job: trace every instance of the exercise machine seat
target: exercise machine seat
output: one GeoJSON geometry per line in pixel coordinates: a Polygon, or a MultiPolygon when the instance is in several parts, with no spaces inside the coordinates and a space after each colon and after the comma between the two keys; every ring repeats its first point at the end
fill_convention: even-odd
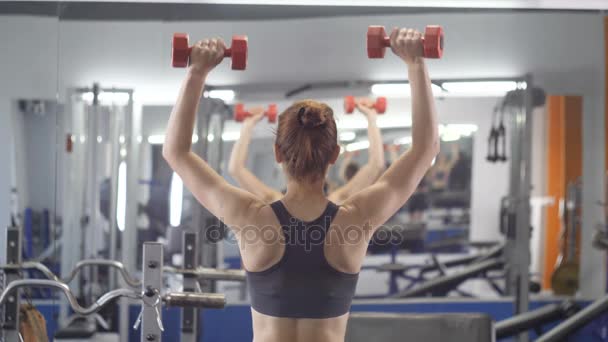
{"type": "Polygon", "coordinates": [[[456,341],[479,342],[492,342],[494,334],[493,323],[491,317],[485,314],[477,313],[422,314],[402,313],[351,313],[347,327],[346,342],[365,342],[369,341],[380,342],[435,342],[456,341]]]}

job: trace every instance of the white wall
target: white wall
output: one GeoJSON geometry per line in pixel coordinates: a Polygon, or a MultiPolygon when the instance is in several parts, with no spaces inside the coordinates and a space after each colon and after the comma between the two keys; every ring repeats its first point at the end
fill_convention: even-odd
{"type": "MultiPolygon", "coordinates": [[[[50,18],[3,17],[0,21],[0,40],[4,49],[0,59],[0,100],[5,101],[19,96],[36,97],[53,97],[57,88],[63,93],[67,87],[89,85],[96,80],[103,84],[136,88],[140,99],[167,103],[174,100],[183,71],[169,68],[170,35],[175,31],[188,32],[194,39],[214,35],[225,37],[238,33],[248,33],[250,43],[249,68],[244,72],[232,72],[225,62],[210,77],[209,82],[215,84],[300,84],[310,81],[373,79],[383,80],[405,78],[404,68],[395,58],[373,61],[366,59],[364,49],[365,31],[368,24],[407,25],[421,28],[428,23],[441,23],[446,30],[446,52],[443,60],[429,62],[431,77],[439,78],[519,76],[530,71],[537,83],[552,93],[561,92],[584,95],[584,190],[583,245],[588,247],[594,225],[603,220],[602,210],[593,203],[602,197],[604,160],[604,65],[602,15],[590,13],[496,13],[464,13],[307,19],[286,21],[190,22],[62,22],[58,24],[50,18]]],[[[603,293],[605,278],[605,263],[601,252],[583,247],[582,270],[582,294],[598,296],[603,293]]]]}

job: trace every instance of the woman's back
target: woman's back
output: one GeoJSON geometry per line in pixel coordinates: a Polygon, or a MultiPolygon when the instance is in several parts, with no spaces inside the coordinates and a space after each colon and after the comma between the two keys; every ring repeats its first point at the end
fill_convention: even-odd
{"type": "MultiPolygon", "coordinates": [[[[291,200],[286,198],[272,204],[270,208],[277,221],[275,225],[264,229],[266,237],[264,251],[251,254],[255,258],[272,261],[264,265],[252,260],[247,260],[246,264],[257,264],[259,269],[248,273],[248,283],[252,304],[252,314],[256,341],[343,341],[350,306],[357,282],[360,263],[348,259],[349,249],[353,256],[365,248],[358,247],[351,241],[345,243],[340,220],[344,220],[344,213],[339,213],[339,207],[329,201],[316,198],[291,200]],[[274,234],[269,232],[280,232],[281,238],[267,238],[274,234]],[[291,214],[289,207],[298,214],[291,214]]],[[[268,215],[268,210],[263,210],[264,215],[268,215]]],[[[250,257],[244,255],[244,261],[250,257]]]]}

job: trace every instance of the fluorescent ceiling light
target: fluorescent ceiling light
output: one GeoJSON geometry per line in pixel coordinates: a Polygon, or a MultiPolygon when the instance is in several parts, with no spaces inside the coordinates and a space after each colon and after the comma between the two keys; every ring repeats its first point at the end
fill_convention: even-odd
{"type": "MultiPolygon", "coordinates": [[[[409,97],[411,94],[411,88],[409,83],[379,83],[371,85],[371,91],[375,96],[400,97],[409,97]]],[[[435,84],[431,84],[432,91],[434,95],[440,95],[442,92],[442,88],[435,84]]]]}
{"type": "Polygon", "coordinates": [[[151,135],[149,136],[148,136],[147,140],[149,144],[154,145],[163,144],[165,139],[165,136],[163,135],[151,135]]]}
{"type": "Polygon", "coordinates": [[[480,81],[478,82],[446,82],[442,83],[442,87],[446,90],[448,94],[453,95],[483,96],[501,96],[510,91],[517,89],[526,89],[526,83],[520,83],[513,81],[480,81]]]}
{"type": "Polygon", "coordinates": [[[222,140],[225,141],[234,141],[238,140],[240,136],[240,132],[236,131],[232,131],[234,132],[226,132],[222,133],[222,140]]]}
{"type": "Polygon", "coordinates": [[[410,136],[404,136],[406,137],[399,138],[394,140],[394,144],[399,145],[408,145],[412,143],[412,137],[410,136]]]}
{"type": "Polygon", "coordinates": [[[478,130],[478,126],[475,124],[449,124],[445,125],[439,125],[439,134],[442,141],[447,142],[459,140],[462,137],[467,137],[471,135],[478,130]]]}
{"type": "Polygon", "coordinates": [[[208,142],[213,142],[215,138],[214,134],[208,134],[207,138],[208,142]]]}
{"type": "Polygon", "coordinates": [[[478,126],[475,124],[449,124],[445,126],[446,133],[448,131],[455,131],[462,135],[466,136],[470,136],[470,135],[478,130],[478,126]]]}
{"type": "Polygon", "coordinates": [[[354,151],[361,150],[369,148],[369,141],[365,140],[356,142],[346,145],[346,151],[350,152],[354,151]]]}
{"type": "Polygon", "coordinates": [[[116,216],[117,220],[117,224],[120,231],[125,231],[126,213],[126,189],[127,179],[126,181],[127,173],[126,164],[124,160],[119,164],[118,175],[117,198],[116,216]]]}
{"type": "MultiPolygon", "coordinates": [[[[106,104],[125,105],[129,103],[130,98],[130,94],[126,92],[99,92],[98,99],[101,104],[106,104]]],[[[88,103],[92,103],[94,98],[93,92],[86,92],[81,95],[82,100],[88,103]]]]}
{"type": "Polygon", "coordinates": [[[346,132],[341,132],[339,135],[339,140],[342,141],[351,141],[355,140],[356,136],[356,133],[351,131],[344,131],[346,132]]]}
{"type": "Polygon", "coordinates": [[[223,101],[228,103],[233,101],[235,97],[235,92],[232,90],[223,90],[217,89],[219,90],[212,90],[208,91],[208,97],[213,98],[221,99],[223,101]]]}
{"type": "MultiPolygon", "coordinates": [[[[165,135],[151,135],[147,137],[147,142],[152,145],[159,145],[164,143],[165,139],[165,135]]],[[[199,138],[198,135],[194,134],[193,133],[192,139],[192,143],[197,143],[199,138]]]]}
{"type": "Polygon", "coordinates": [[[174,227],[178,227],[181,223],[182,210],[183,202],[183,183],[180,177],[174,172],[172,176],[171,182],[170,195],[170,203],[169,201],[170,209],[170,225],[174,227]]]}
{"type": "Polygon", "coordinates": [[[459,140],[461,137],[461,135],[457,132],[453,131],[449,131],[441,135],[441,140],[445,142],[450,142],[459,140]]]}

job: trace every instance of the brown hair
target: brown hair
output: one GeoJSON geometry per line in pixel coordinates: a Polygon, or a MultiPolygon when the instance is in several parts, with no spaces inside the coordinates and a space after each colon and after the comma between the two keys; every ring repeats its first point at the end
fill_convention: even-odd
{"type": "Polygon", "coordinates": [[[337,145],[337,130],[332,109],[326,104],[311,100],[304,100],[296,102],[286,109],[279,117],[275,143],[277,151],[284,163],[287,174],[295,180],[313,182],[323,178],[337,145]]]}

